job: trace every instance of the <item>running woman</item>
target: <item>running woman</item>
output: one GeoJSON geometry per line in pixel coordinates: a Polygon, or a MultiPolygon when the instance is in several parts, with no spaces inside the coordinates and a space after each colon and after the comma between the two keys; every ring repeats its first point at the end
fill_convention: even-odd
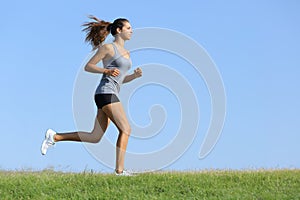
{"type": "Polygon", "coordinates": [[[92,45],[93,49],[98,51],[88,62],[85,67],[85,71],[102,74],[102,78],[95,92],[94,98],[97,108],[98,108],[93,130],[90,132],[81,132],[81,131],[66,133],[58,133],[51,129],[47,129],[41,148],[42,155],[46,154],[49,147],[53,146],[56,142],[65,141],[71,141],[97,143],[101,140],[111,120],[118,129],[119,133],[116,145],[116,159],[115,174],[120,175],[127,176],[131,174],[124,170],[124,164],[125,154],[131,130],[130,126],[122,105],[119,99],[119,93],[121,85],[142,76],[142,72],[141,68],[134,69],[134,73],[127,75],[127,71],[131,68],[132,63],[130,57],[129,51],[124,48],[125,41],[130,40],[132,33],[133,33],[132,28],[128,20],[123,18],[118,18],[112,23],[101,20],[93,16],[88,17],[94,21],[83,24],[85,28],[82,30],[87,32],[86,41],[92,45]],[[114,41],[109,44],[103,44],[103,43],[110,32],[114,37],[114,41]],[[103,68],[96,66],[101,60],[103,63],[103,68]]]}

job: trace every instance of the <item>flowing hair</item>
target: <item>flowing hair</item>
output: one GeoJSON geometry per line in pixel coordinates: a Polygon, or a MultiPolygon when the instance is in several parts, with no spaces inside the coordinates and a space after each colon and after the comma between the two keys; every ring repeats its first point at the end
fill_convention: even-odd
{"type": "Polygon", "coordinates": [[[97,48],[106,38],[109,34],[110,32],[114,37],[117,33],[118,28],[122,30],[123,26],[124,26],[124,22],[129,22],[128,20],[124,18],[120,18],[116,19],[113,23],[98,19],[97,17],[91,15],[87,17],[95,21],[89,22],[85,22],[82,26],[86,27],[81,31],[85,31],[87,33],[86,36],[85,41],[90,43],[92,45],[93,49],[97,48]]]}
{"type": "Polygon", "coordinates": [[[112,23],[101,20],[94,16],[90,15],[91,16],[87,16],[91,19],[95,21],[91,22],[87,22],[82,25],[82,26],[86,27],[81,31],[85,31],[87,33],[86,36],[85,41],[91,44],[93,48],[95,48],[99,46],[106,38],[109,35],[111,26],[112,23]]]}

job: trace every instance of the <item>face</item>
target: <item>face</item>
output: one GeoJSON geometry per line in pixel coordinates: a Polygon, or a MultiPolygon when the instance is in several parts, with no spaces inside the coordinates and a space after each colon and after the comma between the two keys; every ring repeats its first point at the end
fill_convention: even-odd
{"type": "Polygon", "coordinates": [[[132,33],[133,33],[132,28],[129,22],[124,22],[124,26],[123,26],[122,31],[121,29],[119,34],[120,36],[121,37],[125,40],[130,40],[132,33]]]}

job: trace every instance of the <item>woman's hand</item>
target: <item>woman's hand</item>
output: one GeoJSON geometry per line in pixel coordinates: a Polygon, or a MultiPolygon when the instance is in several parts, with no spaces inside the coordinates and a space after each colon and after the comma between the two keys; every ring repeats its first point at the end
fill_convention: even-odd
{"type": "Polygon", "coordinates": [[[141,77],[142,76],[142,72],[141,68],[138,68],[134,70],[134,74],[135,78],[141,77]]]}
{"type": "Polygon", "coordinates": [[[120,72],[119,69],[115,68],[113,69],[106,69],[104,72],[105,76],[106,75],[115,77],[119,75],[120,72]]]}

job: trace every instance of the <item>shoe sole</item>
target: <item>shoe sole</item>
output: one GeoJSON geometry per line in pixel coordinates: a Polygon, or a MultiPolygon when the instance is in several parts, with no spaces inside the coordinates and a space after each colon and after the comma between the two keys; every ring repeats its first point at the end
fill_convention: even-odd
{"type": "Polygon", "coordinates": [[[48,129],[45,135],[45,139],[44,140],[41,147],[41,154],[44,155],[47,153],[47,149],[44,153],[43,150],[43,148],[45,144],[50,136],[49,129],[48,129]]]}

